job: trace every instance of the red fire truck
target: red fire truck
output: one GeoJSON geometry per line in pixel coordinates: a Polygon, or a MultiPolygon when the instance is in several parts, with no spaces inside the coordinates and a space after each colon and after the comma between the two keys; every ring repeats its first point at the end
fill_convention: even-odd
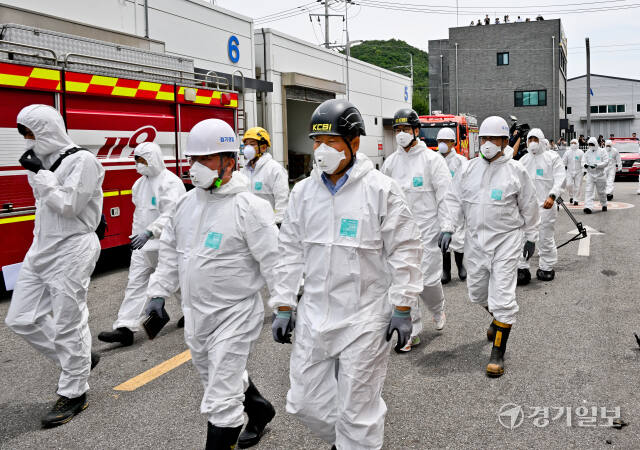
{"type": "Polygon", "coordinates": [[[436,111],[434,115],[424,116],[420,116],[421,125],[420,138],[425,142],[427,146],[433,150],[437,150],[438,145],[436,139],[439,130],[446,127],[452,129],[456,132],[457,138],[456,151],[468,159],[471,159],[477,156],[479,150],[478,131],[477,119],[473,116],[469,115],[460,115],[442,114],[436,111]]]}
{"type": "Polygon", "coordinates": [[[25,170],[19,165],[18,160],[24,150],[24,143],[16,128],[16,115],[25,106],[36,103],[51,105],[60,111],[65,120],[69,134],[76,144],[95,153],[105,168],[103,212],[108,224],[106,236],[101,242],[103,249],[129,243],[134,205],[131,201],[131,187],[139,176],[135,170],[133,150],[139,143],[154,141],[162,147],[166,165],[188,184],[188,164],[183,155],[188,132],[197,122],[209,118],[218,118],[227,122],[238,132],[238,119],[243,116],[241,95],[227,84],[220,88],[222,78],[212,73],[203,76],[167,68],[85,54],[81,55],[69,53],[62,56],[52,49],[0,39],[0,151],[0,267],[21,262],[32,241],[35,205],[25,170]]]}

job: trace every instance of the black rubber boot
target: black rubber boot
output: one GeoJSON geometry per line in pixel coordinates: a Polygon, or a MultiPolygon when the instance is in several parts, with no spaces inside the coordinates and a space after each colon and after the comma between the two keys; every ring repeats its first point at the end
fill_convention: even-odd
{"type": "Polygon", "coordinates": [[[603,212],[607,212],[607,208],[608,210],[607,206],[603,206],[602,209],[603,212]]]}
{"type": "Polygon", "coordinates": [[[548,281],[552,281],[555,277],[555,272],[553,269],[549,271],[545,271],[541,269],[538,269],[536,275],[538,280],[548,282],[548,281]]]}
{"type": "Polygon", "coordinates": [[[450,252],[447,252],[443,253],[443,270],[441,278],[441,283],[444,285],[450,282],[451,280],[451,254],[450,252]]]}
{"type": "Polygon", "coordinates": [[[573,198],[570,198],[569,203],[572,204],[573,202],[573,198]]]}
{"type": "Polygon", "coordinates": [[[504,373],[504,359],[507,343],[511,328],[511,325],[502,323],[494,319],[492,325],[495,329],[495,336],[493,341],[493,345],[489,362],[486,369],[486,372],[489,377],[501,377],[504,373]]]}
{"type": "Polygon", "coordinates": [[[182,316],[178,321],[176,325],[177,328],[184,328],[184,316],[182,316]]]}
{"type": "Polygon", "coordinates": [[[465,267],[463,263],[464,253],[462,253],[454,252],[454,257],[456,265],[458,270],[458,274],[461,281],[465,281],[467,277],[467,272],[465,267]]]}
{"type": "Polygon", "coordinates": [[[574,201],[573,204],[574,206],[578,206],[579,202],[578,201],[574,201]]]}
{"type": "Polygon", "coordinates": [[[607,201],[611,201],[613,198],[613,194],[607,194],[607,201]]]}
{"type": "Polygon", "coordinates": [[[67,423],[76,415],[86,408],[88,404],[86,397],[86,392],[80,396],[72,399],[62,396],[61,395],[52,408],[45,416],[42,420],[41,423],[44,428],[49,428],[58,426],[67,423]]]}
{"type": "Polygon", "coordinates": [[[239,448],[248,448],[257,444],[264,433],[265,426],[272,420],[275,415],[275,410],[271,403],[262,396],[250,378],[249,380],[249,386],[245,392],[244,409],[248,416],[248,422],[245,428],[240,435],[238,441],[239,448]]]}
{"type": "Polygon", "coordinates": [[[99,333],[98,338],[101,341],[109,343],[119,343],[124,347],[132,345],[134,340],[134,334],[129,328],[121,327],[109,332],[103,332],[99,333]]]}
{"type": "Polygon", "coordinates": [[[592,214],[592,210],[589,208],[584,208],[583,211],[586,214],[592,214]]]}
{"type": "Polygon", "coordinates": [[[242,428],[242,426],[232,428],[228,427],[218,427],[208,422],[207,440],[205,450],[232,450],[236,448],[238,437],[242,428]]]}
{"type": "Polygon", "coordinates": [[[90,370],[93,370],[97,365],[100,361],[100,355],[97,353],[92,351],[91,354],[91,363],[90,370]]]}
{"type": "MultiPolygon", "coordinates": [[[[490,343],[494,340],[495,336],[495,328],[493,324],[493,319],[492,321],[486,333],[487,335],[487,339],[490,343]]],[[[488,306],[483,307],[491,316],[493,318],[493,315],[489,310],[488,306]]]]}
{"type": "Polygon", "coordinates": [[[517,285],[521,285],[520,286],[529,284],[529,283],[531,279],[531,274],[529,270],[530,269],[518,269],[517,272],[517,285]]]}

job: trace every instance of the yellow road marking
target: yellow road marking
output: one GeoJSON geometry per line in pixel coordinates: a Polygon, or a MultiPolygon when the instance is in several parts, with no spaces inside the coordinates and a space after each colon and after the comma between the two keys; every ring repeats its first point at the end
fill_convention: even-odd
{"type": "Polygon", "coordinates": [[[114,390],[121,391],[132,391],[150,382],[168,372],[183,364],[191,359],[191,355],[189,350],[187,350],[154,367],[138,375],[115,387],[114,390]]]}

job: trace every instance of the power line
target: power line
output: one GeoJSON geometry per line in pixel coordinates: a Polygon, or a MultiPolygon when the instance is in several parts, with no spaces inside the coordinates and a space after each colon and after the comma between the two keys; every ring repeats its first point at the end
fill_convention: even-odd
{"type": "Polygon", "coordinates": [[[254,21],[261,21],[265,20],[270,19],[275,16],[279,16],[285,14],[298,10],[298,9],[310,6],[316,3],[317,2],[311,2],[295,7],[284,10],[270,14],[256,18],[255,17],[254,21]]]}

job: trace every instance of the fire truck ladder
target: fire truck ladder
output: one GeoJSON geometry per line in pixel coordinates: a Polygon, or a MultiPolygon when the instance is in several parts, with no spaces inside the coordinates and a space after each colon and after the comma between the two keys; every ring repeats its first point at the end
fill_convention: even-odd
{"type": "Polygon", "coordinates": [[[241,82],[240,90],[238,88],[238,106],[236,112],[236,130],[238,135],[242,136],[246,130],[247,123],[246,116],[246,108],[244,88],[245,88],[245,79],[243,74],[239,69],[233,72],[231,79],[231,90],[236,92],[235,85],[235,76],[238,72],[241,82]]]}

